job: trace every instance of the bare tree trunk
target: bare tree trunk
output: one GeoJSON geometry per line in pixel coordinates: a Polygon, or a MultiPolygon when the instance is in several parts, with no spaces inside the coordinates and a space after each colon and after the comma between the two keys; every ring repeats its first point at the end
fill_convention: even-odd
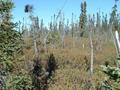
{"type": "MultiPolygon", "coordinates": [[[[115,31],[115,37],[112,31],[112,24],[110,28],[110,32],[112,36],[112,37],[116,50],[116,52],[119,59],[120,47],[119,36],[118,31],[115,31]]],[[[119,61],[115,61],[118,68],[119,66],[120,68],[120,59],[119,61]]]]}
{"type": "Polygon", "coordinates": [[[116,48],[119,55],[120,52],[120,44],[118,31],[115,31],[115,36],[116,48]]]}
{"type": "Polygon", "coordinates": [[[34,47],[35,53],[35,57],[38,57],[38,50],[35,38],[34,40],[34,47]]]}
{"type": "Polygon", "coordinates": [[[94,60],[94,54],[93,41],[93,27],[92,29],[93,26],[92,19],[89,18],[89,27],[90,31],[89,32],[90,44],[90,48],[91,52],[90,50],[91,56],[90,60],[91,58],[90,63],[90,73],[89,78],[90,76],[89,82],[90,84],[88,85],[91,85],[89,89],[90,90],[95,90],[95,87],[92,81],[93,73],[93,69],[94,67],[93,66],[94,62],[93,64],[94,60]]]}
{"type": "Polygon", "coordinates": [[[115,31],[115,38],[116,46],[116,50],[118,54],[117,68],[118,67],[120,67],[120,44],[118,31],[115,31]]]}
{"type": "Polygon", "coordinates": [[[93,57],[94,59],[93,50],[93,46],[92,33],[92,29],[89,34],[90,34],[90,42],[91,54],[91,58],[90,71],[91,76],[93,73],[93,57]]]}
{"type": "Polygon", "coordinates": [[[117,55],[118,55],[117,46],[116,41],[114,35],[112,31],[112,24],[110,27],[110,32],[112,36],[113,41],[115,46],[117,55]]]}
{"type": "Polygon", "coordinates": [[[44,38],[44,42],[43,40],[45,51],[47,51],[47,46],[46,42],[47,44],[47,39],[50,32],[51,31],[48,31],[44,38]]]}
{"type": "Polygon", "coordinates": [[[32,13],[31,16],[32,24],[33,36],[33,41],[34,45],[35,57],[38,58],[38,51],[37,44],[36,37],[35,33],[37,29],[35,23],[35,18],[37,17],[32,16],[32,13]]]}

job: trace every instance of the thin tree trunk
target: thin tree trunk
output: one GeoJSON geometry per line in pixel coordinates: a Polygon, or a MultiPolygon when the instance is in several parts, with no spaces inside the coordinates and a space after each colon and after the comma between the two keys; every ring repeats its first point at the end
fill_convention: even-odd
{"type": "Polygon", "coordinates": [[[118,67],[120,67],[120,44],[118,31],[115,31],[115,38],[116,46],[116,50],[118,54],[117,68],[118,67]]]}
{"type": "Polygon", "coordinates": [[[90,31],[89,31],[90,45],[90,54],[91,52],[90,56],[91,54],[90,59],[90,76],[89,74],[90,80],[89,78],[90,82],[89,81],[90,84],[88,85],[91,85],[89,89],[90,90],[95,90],[95,87],[92,81],[93,73],[93,69],[94,67],[93,66],[94,62],[93,64],[94,60],[94,54],[93,41],[93,27],[92,29],[93,26],[92,19],[88,18],[90,19],[89,26],[90,31]]]}
{"type": "MultiPolygon", "coordinates": [[[[112,37],[116,50],[117,55],[119,58],[120,49],[119,40],[119,36],[117,30],[115,33],[115,37],[112,31],[112,24],[110,28],[110,32],[112,36],[112,37]]],[[[120,65],[119,61],[115,61],[118,68],[120,65]]]]}
{"type": "Polygon", "coordinates": [[[93,60],[94,56],[93,51],[93,46],[92,33],[92,29],[90,32],[90,41],[91,53],[91,60],[90,69],[90,73],[92,77],[93,71],[93,60]]]}
{"type": "Polygon", "coordinates": [[[31,14],[32,19],[31,17],[32,23],[33,27],[32,25],[33,33],[33,41],[34,45],[35,57],[38,58],[38,51],[36,38],[35,35],[36,37],[35,32],[37,30],[35,24],[35,16],[34,18],[31,14]]]}
{"type": "Polygon", "coordinates": [[[116,48],[119,55],[120,52],[120,44],[118,31],[115,31],[115,36],[116,48]]]}
{"type": "Polygon", "coordinates": [[[38,57],[38,51],[37,47],[36,40],[34,40],[34,47],[35,53],[35,57],[38,57]]]}
{"type": "Polygon", "coordinates": [[[117,55],[119,55],[117,50],[117,46],[116,41],[114,35],[112,31],[112,24],[110,28],[110,32],[112,36],[112,37],[116,50],[117,55]]]}

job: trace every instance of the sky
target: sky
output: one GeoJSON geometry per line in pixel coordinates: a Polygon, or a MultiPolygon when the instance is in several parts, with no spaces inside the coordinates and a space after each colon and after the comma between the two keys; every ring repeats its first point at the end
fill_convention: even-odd
{"type": "MultiPolygon", "coordinates": [[[[51,20],[51,16],[53,16],[53,15],[58,13],[61,8],[63,8],[62,11],[63,13],[64,11],[65,18],[71,20],[72,14],[73,12],[76,17],[74,20],[78,19],[80,15],[80,5],[83,0],[13,0],[14,4],[15,4],[15,8],[12,10],[13,16],[13,20],[17,22],[20,20],[21,21],[23,20],[23,16],[27,21],[28,17],[28,14],[25,14],[24,11],[24,6],[27,4],[33,5],[34,9],[34,13],[33,13],[34,15],[39,17],[39,18],[44,20],[45,25],[47,25],[51,20]]],[[[87,14],[91,14],[92,16],[92,14],[100,11],[101,12],[107,13],[109,15],[115,2],[113,1],[115,0],[86,0],[87,4],[87,14]]],[[[120,11],[120,0],[118,3],[118,11],[120,11]]],[[[28,23],[30,22],[25,21],[28,23]]]]}

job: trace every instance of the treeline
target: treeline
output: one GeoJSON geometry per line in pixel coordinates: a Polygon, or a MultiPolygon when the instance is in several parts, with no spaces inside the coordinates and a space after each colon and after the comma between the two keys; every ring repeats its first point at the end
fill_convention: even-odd
{"type": "MultiPolygon", "coordinates": [[[[45,26],[44,24],[44,20],[42,19],[40,20],[37,16],[33,16],[33,18],[31,19],[33,23],[29,26],[25,24],[22,24],[22,27],[18,29],[22,32],[24,31],[23,37],[29,38],[30,36],[32,39],[33,35],[35,39],[36,37],[38,42],[40,42],[45,47],[47,47],[47,45],[51,45],[53,47],[65,47],[64,39],[68,36],[76,40],[73,41],[80,41],[81,37],[88,37],[90,29],[91,27],[94,33],[94,37],[95,35],[97,39],[101,38],[107,40],[105,41],[110,40],[111,34],[112,33],[116,30],[120,31],[120,22],[119,17],[120,19],[119,12],[117,9],[117,0],[115,3],[111,10],[111,11],[110,15],[100,11],[95,14],[91,15],[87,15],[87,5],[86,1],[85,1],[81,3],[81,10],[79,18],[76,19],[76,17],[73,12],[71,15],[71,20],[65,18],[64,13],[60,10],[58,14],[54,14],[52,18],[51,16],[51,20],[48,25],[49,26],[45,26]],[[33,28],[34,26],[34,30],[33,28]],[[39,41],[38,39],[39,38],[39,41]]],[[[25,22],[26,18],[24,18],[21,22],[25,22]]],[[[30,17],[32,16],[30,15],[29,15],[30,17]]],[[[27,5],[30,6],[32,5],[27,5]]]]}

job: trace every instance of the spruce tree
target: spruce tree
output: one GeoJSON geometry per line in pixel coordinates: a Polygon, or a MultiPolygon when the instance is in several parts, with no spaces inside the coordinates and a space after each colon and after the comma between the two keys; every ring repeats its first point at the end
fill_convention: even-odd
{"type": "Polygon", "coordinates": [[[12,9],[14,5],[12,1],[10,0],[0,0],[0,90],[3,90],[5,86],[5,77],[7,77],[8,73],[12,72],[13,68],[13,63],[21,49],[21,44],[20,44],[22,39],[21,37],[21,33],[16,30],[16,28],[17,24],[12,22],[12,18],[11,9],[12,9]]]}
{"type": "Polygon", "coordinates": [[[9,0],[7,1],[1,0],[0,3],[0,7],[1,5],[0,10],[0,16],[1,20],[0,25],[0,56],[1,58],[0,63],[1,61],[0,65],[1,64],[3,65],[5,69],[9,71],[10,69],[9,67],[8,69],[9,63],[7,63],[11,61],[11,62],[15,59],[15,55],[17,52],[18,54],[21,48],[21,39],[22,41],[21,33],[16,30],[17,29],[16,25],[17,27],[17,23],[13,23],[11,19],[12,19],[11,10],[12,9],[14,4],[9,0]]]}
{"type": "Polygon", "coordinates": [[[114,31],[119,29],[119,20],[118,16],[117,3],[118,0],[115,0],[115,3],[113,7],[112,8],[112,13],[110,15],[110,19],[109,22],[111,26],[112,24],[112,28],[114,31]]]}
{"type": "Polygon", "coordinates": [[[100,13],[97,12],[97,16],[96,25],[97,28],[100,28],[101,24],[101,18],[100,13]]]}
{"type": "Polygon", "coordinates": [[[106,31],[107,29],[108,31],[108,22],[107,15],[108,14],[102,16],[102,30],[106,31]]]}
{"type": "MultiPolygon", "coordinates": [[[[87,20],[86,9],[87,5],[85,0],[84,2],[81,3],[81,9],[80,20],[79,24],[80,28],[80,32],[81,34],[84,30],[85,29],[87,20]]],[[[80,34],[80,36],[81,36],[81,35],[80,34]]]]}

